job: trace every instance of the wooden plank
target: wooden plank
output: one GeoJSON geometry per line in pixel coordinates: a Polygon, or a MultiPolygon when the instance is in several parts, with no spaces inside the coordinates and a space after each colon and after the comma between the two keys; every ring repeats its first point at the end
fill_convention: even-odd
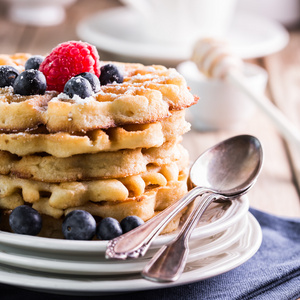
{"type": "MultiPolygon", "coordinates": [[[[300,32],[292,32],[291,35],[290,42],[284,50],[270,56],[265,60],[266,66],[270,74],[270,83],[272,96],[276,104],[284,113],[293,124],[300,130],[300,103],[299,99],[300,91],[300,55],[299,51],[300,41],[300,32]]],[[[300,190],[300,156],[299,147],[298,149],[290,143],[288,143],[288,147],[290,155],[290,158],[294,174],[294,180],[297,185],[298,193],[300,190]]]]}
{"type": "Polygon", "coordinates": [[[76,34],[76,27],[79,21],[98,11],[111,8],[121,4],[116,0],[90,0],[88,1],[79,1],[67,8],[65,21],[61,24],[55,26],[43,27],[24,26],[15,24],[4,18],[0,20],[0,53],[5,53],[26,52],[34,54],[45,54],[50,52],[52,48],[56,46],[59,43],[70,40],[77,40],[78,38],[76,34]]]}
{"type": "Polygon", "coordinates": [[[9,21],[4,18],[0,20],[0,53],[10,54],[14,53],[19,52],[19,44],[24,32],[25,27],[10,23],[9,21]]]}

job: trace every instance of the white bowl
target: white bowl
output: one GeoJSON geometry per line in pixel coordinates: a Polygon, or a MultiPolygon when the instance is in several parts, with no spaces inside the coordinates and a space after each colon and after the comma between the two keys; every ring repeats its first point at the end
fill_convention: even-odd
{"type": "MultiPolygon", "coordinates": [[[[217,79],[208,79],[200,72],[195,64],[189,60],[178,65],[177,69],[185,78],[192,93],[200,97],[200,99],[197,104],[188,109],[188,115],[194,129],[197,129],[202,131],[239,128],[244,125],[246,121],[252,117],[256,109],[256,107],[246,95],[230,83],[217,79]]],[[[264,93],[268,78],[267,72],[261,67],[251,64],[246,63],[243,72],[247,79],[250,87],[257,92],[264,93]]]]}
{"type": "Polygon", "coordinates": [[[59,24],[63,22],[65,18],[65,8],[75,2],[75,0],[18,0],[5,0],[9,5],[8,15],[11,20],[16,23],[34,26],[51,26],[59,24]]]}

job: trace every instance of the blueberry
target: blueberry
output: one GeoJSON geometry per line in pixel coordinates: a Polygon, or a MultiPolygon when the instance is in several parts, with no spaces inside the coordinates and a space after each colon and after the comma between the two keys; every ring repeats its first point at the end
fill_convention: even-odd
{"type": "Polygon", "coordinates": [[[122,226],[123,233],[125,233],[145,223],[144,222],[141,218],[140,218],[137,216],[127,216],[120,222],[121,228],[122,226]]]}
{"type": "Polygon", "coordinates": [[[89,72],[85,72],[77,75],[74,77],[80,76],[84,78],[89,81],[94,92],[97,93],[100,89],[100,83],[99,78],[94,74],[89,72]]]}
{"type": "Polygon", "coordinates": [[[1,66],[0,67],[0,87],[13,86],[14,83],[19,74],[18,70],[11,66],[3,65],[1,66]]]}
{"type": "Polygon", "coordinates": [[[84,99],[91,96],[93,94],[93,90],[89,81],[86,79],[80,76],[78,76],[71,78],[65,85],[64,89],[64,93],[68,95],[72,99],[74,95],[78,95],[80,98],[84,99]]]}
{"type": "Polygon", "coordinates": [[[43,61],[44,60],[44,56],[39,55],[36,55],[32,56],[26,61],[25,66],[25,70],[33,69],[38,70],[40,65],[43,61]]]}
{"type": "Polygon", "coordinates": [[[9,217],[9,224],[13,232],[20,234],[33,235],[37,235],[40,231],[42,227],[42,219],[40,214],[34,209],[29,206],[25,205],[21,205],[21,206],[16,207],[11,213],[9,217]]]}
{"type": "Polygon", "coordinates": [[[96,229],[96,222],[94,218],[89,212],[82,210],[74,210],[69,213],[68,213],[63,222],[62,227],[62,231],[65,238],[69,240],[90,240],[94,237],[96,229]]]}
{"type": "Polygon", "coordinates": [[[23,95],[23,96],[40,94],[41,96],[45,93],[47,86],[46,79],[43,73],[37,70],[30,69],[32,70],[26,70],[19,75],[16,79],[13,86],[15,95],[16,94],[23,95]]]}
{"type": "Polygon", "coordinates": [[[115,219],[110,217],[106,217],[108,218],[105,218],[98,223],[96,231],[96,235],[98,239],[106,240],[110,240],[119,236],[123,234],[122,229],[119,222],[115,219]]]}
{"type": "Polygon", "coordinates": [[[101,85],[105,85],[116,82],[117,83],[122,83],[123,81],[123,77],[119,70],[115,65],[111,64],[105,64],[107,65],[103,65],[100,69],[100,77],[99,77],[101,85]]]}

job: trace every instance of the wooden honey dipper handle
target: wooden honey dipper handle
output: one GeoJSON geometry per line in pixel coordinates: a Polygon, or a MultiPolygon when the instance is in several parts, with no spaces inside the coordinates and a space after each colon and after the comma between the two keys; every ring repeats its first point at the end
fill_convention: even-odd
{"type": "Polygon", "coordinates": [[[279,132],[289,141],[295,144],[300,150],[300,129],[297,129],[275,105],[265,96],[257,93],[250,88],[245,77],[241,71],[243,63],[240,58],[232,54],[226,44],[220,41],[212,39],[205,39],[197,41],[192,57],[192,61],[194,61],[200,71],[208,77],[226,80],[234,85],[244,93],[266,114],[276,127],[279,132]]]}

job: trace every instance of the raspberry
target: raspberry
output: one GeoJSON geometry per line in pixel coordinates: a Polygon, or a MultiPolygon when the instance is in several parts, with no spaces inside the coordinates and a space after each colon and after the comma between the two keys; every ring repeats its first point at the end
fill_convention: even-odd
{"type": "Polygon", "coordinates": [[[78,74],[85,72],[89,72],[95,74],[98,78],[100,74],[100,67],[99,56],[97,51],[95,47],[87,43],[79,41],[70,41],[57,45],[52,51],[45,59],[40,66],[39,70],[44,73],[47,81],[47,90],[54,90],[60,92],[64,91],[64,86],[67,81],[78,74]]]}

